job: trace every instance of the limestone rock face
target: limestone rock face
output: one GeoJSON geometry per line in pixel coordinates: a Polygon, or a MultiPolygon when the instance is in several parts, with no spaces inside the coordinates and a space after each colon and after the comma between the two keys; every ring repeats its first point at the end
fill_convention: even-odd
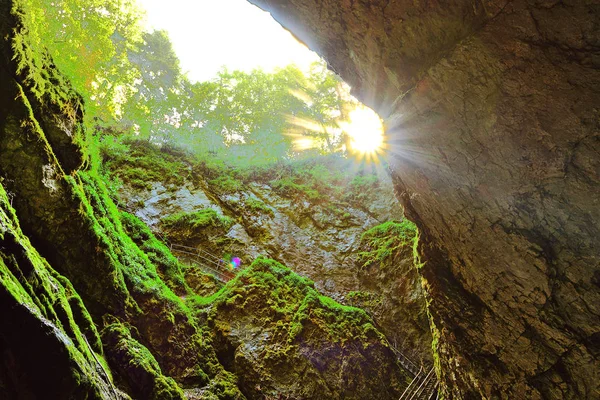
{"type": "MultiPolygon", "coordinates": [[[[402,219],[402,211],[394,195],[390,179],[384,175],[365,189],[359,188],[354,191],[348,186],[343,186],[343,193],[324,193],[317,202],[297,193],[290,193],[276,187],[276,182],[263,177],[245,183],[237,190],[222,190],[201,172],[186,178],[182,185],[174,186],[164,182],[149,182],[151,189],[132,187],[125,179],[119,194],[120,201],[145,222],[163,232],[173,242],[201,248],[219,257],[224,253],[240,257],[243,265],[248,265],[259,255],[264,255],[282,262],[296,272],[313,280],[320,291],[338,300],[343,300],[345,293],[357,289],[358,279],[356,268],[357,254],[360,250],[361,234],[370,228],[391,219],[402,219]],[[232,221],[226,225],[204,226],[193,232],[176,225],[173,229],[160,221],[176,213],[189,213],[208,209],[215,210],[217,214],[228,218],[232,221]]],[[[343,162],[329,167],[342,170],[343,162]]],[[[292,173],[282,173],[282,179],[289,179],[292,173]]]]}
{"type": "Polygon", "coordinates": [[[215,345],[219,359],[226,368],[240,377],[239,388],[247,398],[254,399],[279,397],[293,399],[398,399],[410,381],[408,374],[398,367],[396,357],[382,334],[378,332],[365,312],[359,309],[342,306],[327,298],[318,294],[310,280],[302,278],[273,260],[259,258],[229,284],[207,311],[208,324],[216,334],[215,345]]]}
{"type": "MultiPolygon", "coordinates": [[[[401,209],[394,195],[391,180],[384,174],[367,173],[356,177],[347,159],[324,158],[328,170],[337,171],[342,178],[330,186],[326,181],[306,182],[304,190],[296,193],[280,182],[296,182],[310,168],[300,162],[289,168],[270,167],[263,175],[257,174],[225,189],[206,172],[199,170],[176,182],[176,174],[169,171],[154,175],[163,177],[161,182],[146,181],[142,188],[126,177],[126,172],[144,164],[136,155],[151,155],[157,159],[166,157],[174,165],[188,165],[192,162],[183,155],[171,157],[152,145],[135,142],[130,144],[127,164],[115,160],[115,155],[105,154],[110,175],[124,183],[118,193],[122,204],[165,236],[172,243],[201,249],[217,257],[238,256],[244,269],[260,254],[283,263],[297,273],[312,280],[318,290],[344,304],[363,308],[370,314],[391,343],[415,362],[432,362],[431,337],[421,280],[413,261],[413,236],[405,243],[397,243],[382,260],[360,256],[379,249],[372,249],[362,235],[389,220],[401,220],[401,209]],[[176,218],[177,215],[195,216],[194,222],[176,218]]],[[[187,283],[196,290],[207,287],[206,275],[196,276],[197,269],[191,267],[186,274],[187,283]]],[[[178,258],[192,262],[196,258],[179,251],[178,258]]]]}
{"type": "Polygon", "coordinates": [[[355,95],[386,118],[397,193],[409,217],[419,225],[429,308],[436,331],[441,376],[448,398],[548,398],[565,399],[598,398],[600,381],[600,195],[600,145],[599,140],[600,70],[599,4],[595,1],[471,1],[467,0],[417,1],[250,0],[265,9],[307,45],[325,57],[332,68],[353,86],[355,95]]]}

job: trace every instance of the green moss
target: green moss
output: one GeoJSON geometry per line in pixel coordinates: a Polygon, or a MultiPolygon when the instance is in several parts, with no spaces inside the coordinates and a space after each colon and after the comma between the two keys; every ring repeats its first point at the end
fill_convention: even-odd
{"type": "MultiPolygon", "coordinates": [[[[92,172],[84,172],[80,171],[74,176],[66,178],[72,185],[74,194],[81,202],[80,214],[90,223],[90,227],[99,240],[98,246],[106,255],[113,266],[117,281],[123,293],[128,294],[131,289],[141,293],[151,293],[180,305],[183,306],[179,298],[161,279],[154,265],[146,253],[140,249],[128,234],[122,222],[120,212],[110,198],[106,186],[102,183],[101,179],[92,172]]],[[[131,304],[136,307],[134,301],[130,300],[131,304]]]]}
{"type": "Polygon", "coordinates": [[[136,397],[155,400],[185,399],[184,393],[172,378],[164,376],[158,363],[150,351],[143,345],[133,338],[129,327],[119,322],[113,322],[105,327],[101,333],[105,344],[110,350],[109,355],[120,374],[124,378],[136,397]]]}
{"type": "Polygon", "coordinates": [[[271,180],[271,185],[274,190],[284,196],[291,198],[297,196],[301,196],[313,202],[318,200],[322,197],[318,190],[315,189],[309,185],[297,183],[293,178],[288,177],[272,181],[271,180]]]}
{"type": "Polygon", "coordinates": [[[408,248],[412,250],[417,237],[417,227],[411,222],[405,219],[400,222],[394,221],[388,221],[382,224],[376,226],[363,233],[361,237],[361,244],[368,249],[359,253],[359,259],[363,266],[367,266],[375,263],[379,263],[383,267],[394,257],[401,251],[408,248]]]}
{"type": "Polygon", "coordinates": [[[380,180],[378,176],[374,174],[360,174],[353,177],[349,184],[349,190],[346,195],[346,199],[358,203],[365,203],[369,202],[369,197],[373,195],[373,193],[377,193],[375,190],[379,188],[380,184],[380,180]]]}
{"type": "Polygon", "coordinates": [[[247,209],[250,213],[260,213],[272,215],[272,210],[260,200],[253,198],[248,198],[242,203],[231,195],[242,192],[252,183],[268,184],[276,193],[287,198],[307,201],[314,205],[326,205],[328,213],[335,219],[348,220],[352,216],[342,211],[350,203],[359,206],[380,184],[380,179],[374,171],[368,173],[362,165],[355,170],[349,168],[348,161],[334,155],[299,161],[278,163],[258,166],[232,166],[217,158],[206,157],[200,160],[180,150],[165,155],[163,150],[147,142],[119,140],[107,135],[100,143],[108,180],[119,182],[143,189],[150,189],[153,182],[172,183],[169,189],[173,190],[182,183],[183,176],[187,177],[188,182],[201,186],[206,182],[210,191],[229,207],[242,212],[247,209]],[[339,203],[334,206],[327,203],[335,199],[339,203]],[[143,150],[139,155],[138,148],[143,150]],[[196,180],[196,176],[203,179],[196,180]]]}
{"type": "MultiPolygon", "coordinates": [[[[65,362],[69,365],[71,375],[61,377],[65,382],[70,381],[72,385],[87,392],[90,397],[100,398],[100,387],[111,383],[111,376],[103,355],[98,333],[90,315],[68,279],[58,273],[41,257],[21,231],[14,210],[11,206],[4,188],[0,184],[0,289],[0,299],[4,308],[10,305],[11,311],[5,310],[5,328],[19,329],[11,318],[21,311],[21,318],[37,318],[44,336],[57,336],[56,342],[42,338],[36,339],[59,346],[65,346],[61,349],[43,349],[50,354],[60,354],[61,360],[54,360],[58,366],[65,362]],[[98,364],[102,367],[104,375],[99,375],[98,364]],[[46,329],[50,326],[54,328],[50,331],[46,329]]],[[[27,340],[33,340],[38,332],[33,330],[26,334],[27,340]]],[[[38,346],[37,342],[22,345],[38,346]]]]}
{"type": "Polygon", "coordinates": [[[274,214],[273,210],[262,201],[252,197],[250,197],[244,200],[244,208],[252,212],[261,213],[273,216],[274,214]]]}
{"type": "Polygon", "coordinates": [[[163,218],[160,222],[161,229],[165,232],[168,237],[178,242],[185,242],[192,238],[207,235],[209,231],[223,234],[227,232],[234,222],[231,218],[221,215],[215,210],[211,208],[207,208],[192,212],[185,212],[173,214],[163,218]]]}
{"type": "Polygon", "coordinates": [[[147,141],[119,139],[112,136],[106,136],[98,144],[104,168],[110,170],[112,179],[118,178],[124,183],[140,189],[151,189],[153,182],[161,182],[165,184],[179,186],[183,184],[185,177],[189,175],[189,170],[181,160],[186,154],[182,151],[175,151],[169,147],[159,147],[147,141]]]}
{"type": "Polygon", "coordinates": [[[219,311],[237,309],[239,313],[252,315],[256,318],[264,319],[265,329],[274,328],[275,340],[282,340],[290,346],[308,325],[325,332],[325,337],[332,342],[343,342],[354,339],[365,339],[369,337],[382,337],[375,329],[370,318],[362,309],[341,305],[330,298],[319,294],[311,280],[300,276],[276,261],[260,257],[240,273],[216,294],[208,298],[192,297],[188,303],[192,309],[201,310],[210,306],[213,319],[219,311]]]}
{"type": "Polygon", "coordinates": [[[185,266],[172,254],[167,246],[154,235],[148,226],[135,215],[125,212],[121,212],[121,221],[126,232],[138,246],[145,253],[152,264],[156,267],[160,277],[174,292],[181,294],[191,293],[191,289],[188,287],[184,277],[185,266]]]}
{"type": "Polygon", "coordinates": [[[222,175],[215,179],[209,180],[208,182],[218,193],[227,194],[232,194],[238,192],[242,190],[243,186],[242,182],[238,180],[234,177],[229,174],[227,175],[222,175]]]}
{"type": "Polygon", "coordinates": [[[234,374],[230,373],[226,371],[223,371],[212,380],[210,382],[207,389],[213,394],[215,395],[215,398],[225,400],[242,400],[239,390],[237,386],[237,379],[234,374]]]}
{"type": "Polygon", "coordinates": [[[361,291],[350,291],[346,296],[346,301],[352,306],[357,307],[363,309],[371,315],[380,310],[383,304],[383,298],[381,294],[377,294],[369,292],[361,291]]]}
{"type": "Polygon", "coordinates": [[[419,251],[419,244],[420,234],[417,228],[417,234],[413,242],[413,248],[412,246],[413,256],[413,262],[415,266],[417,269],[421,269],[425,264],[426,263],[421,260],[421,257],[419,251]]]}

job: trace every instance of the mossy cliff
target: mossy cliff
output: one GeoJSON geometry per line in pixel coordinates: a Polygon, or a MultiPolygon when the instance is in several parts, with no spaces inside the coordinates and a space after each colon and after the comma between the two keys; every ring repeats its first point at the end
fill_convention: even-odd
{"type": "Polygon", "coordinates": [[[215,295],[208,307],[201,298],[195,306],[206,319],[215,335],[214,343],[220,361],[240,378],[239,386],[249,398],[271,398],[279,396],[302,399],[314,398],[333,399],[397,398],[409,382],[409,377],[389,361],[395,357],[385,338],[375,327],[370,317],[361,309],[343,306],[314,290],[314,282],[299,276],[275,261],[260,257],[215,295]]]}
{"type": "Polygon", "coordinates": [[[357,275],[359,283],[356,290],[348,293],[346,303],[363,308],[378,322],[382,330],[394,346],[415,362],[431,363],[433,361],[431,348],[432,340],[426,307],[426,295],[422,287],[422,278],[419,272],[420,265],[416,250],[418,242],[418,233],[415,225],[406,220],[400,221],[388,221],[370,228],[361,235],[361,244],[358,255],[357,275]]]}
{"type": "MultiPolygon", "coordinates": [[[[0,352],[0,397],[15,399],[57,398],[88,399],[162,399],[205,398],[231,399],[260,398],[256,388],[243,384],[252,381],[251,371],[231,367],[222,356],[225,329],[217,311],[242,300],[235,290],[244,290],[237,279],[212,298],[201,298],[183,281],[184,268],[138,219],[117,209],[90,158],[89,140],[83,129],[83,104],[45,55],[32,53],[27,45],[27,32],[19,21],[19,2],[1,1],[0,6],[0,229],[0,352]]],[[[287,329],[298,336],[286,335],[293,340],[300,337],[299,331],[311,332],[311,339],[345,351],[344,356],[364,357],[361,348],[374,348],[378,363],[368,364],[352,376],[357,393],[365,393],[372,383],[377,389],[371,394],[375,398],[395,398],[406,384],[406,379],[384,339],[370,324],[370,319],[358,311],[341,308],[329,300],[318,297],[314,288],[288,273],[281,273],[288,291],[300,291],[320,300],[307,309],[328,316],[318,329],[308,327],[318,319],[294,315],[287,329]]],[[[271,368],[268,388],[273,393],[285,392],[301,398],[302,392],[278,381],[283,378],[279,370],[271,368]]],[[[305,386],[326,384],[332,393],[343,396],[343,381],[330,382],[330,374],[305,377],[305,386]]],[[[298,351],[294,358],[314,366],[316,361],[298,351]]],[[[279,314],[256,328],[268,331],[279,314]]],[[[254,275],[251,270],[245,278],[259,280],[261,271],[257,269],[254,275]]],[[[277,302],[276,298],[265,292],[263,302],[277,302]]],[[[307,295],[289,298],[302,305],[307,295]]],[[[325,398],[314,389],[312,398],[325,398]]],[[[285,285],[274,280],[273,287],[285,285]]],[[[283,330],[285,319],[277,323],[283,330]]],[[[257,316],[267,313],[256,309],[257,316]]]]}
{"type": "MultiPolygon", "coordinates": [[[[123,207],[133,212],[163,234],[173,243],[200,248],[218,257],[239,256],[244,267],[260,254],[275,259],[314,282],[317,289],[343,303],[365,308],[375,320],[389,340],[416,361],[432,361],[430,332],[426,312],[425,298],[414,258],[414,249],[417,233],[415,225],[402,218],[401,210],[395,200],[390,180],[382,166],[363,165],[335,156],[325,156],[315,159],[261,166],[231,167],[210,158],[199,159],[172,146],[161,147],[145,141],[117,140],[107,135],[101,143],[104,172],[110,179],[123,207]],[[148,178],[141,185],[138,171],[147,171],[148,178]]],[[[194,269],[187,269],[184,275],[190,286],[198,287],[194,269]]]]}
{"type": "Polygon", "coordinates": [[[40,255],[21,231],[14,210],[4,189],[0,186],[0,306],[2,310],[2,326],[0,330],[0,352],[2,359],[0,366],[0,398],[6,399],[29,398],[45,398],[46,394],[53,393],[56,398],[115,398],[117,393],[111,381],[110,370],[107,366],[99,334],[81,299],[67,279],[56,272],[40,255]]]}

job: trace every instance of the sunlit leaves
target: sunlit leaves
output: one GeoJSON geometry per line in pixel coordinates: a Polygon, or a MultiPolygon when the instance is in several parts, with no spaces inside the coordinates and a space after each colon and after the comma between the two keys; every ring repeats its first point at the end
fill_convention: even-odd
{"type": "Polygon", "coordinates": [[[184,106],[181,113],[182,131],[175,140],[199,152],[208,151],[212,153],[226,152],[229,161],[252,163],[270,162],[284,158],[296,158],[306,153],[306,149],[300,150],[297,145],[300,140],[306,140],[309,149],[313,149],[318,153],[339,151],[342,137],[338,123],[352,102],[350,96],[345,93],[340,80],[321,63],[314,65],[308,73],[292,65],[269,73],[259,69],[248,72],[222,70],[213,81],[193,84],[186,83],[186,98],[194,101],[184,106]],[[219,140],[221,145],[214,146],[219,140]]]}
{"type": "Polygon", "coordinates": [[[127,132],[156,143],[177,144],[201,154],[217,155],[235,162],[256,163],[295,158],[321,153],[344,152],[348,141],[341,127],[356,103],[341,80],[328,70],[324,62],[314,64],[308,72],[291,65],[271,72],[259,70],[248,72],[222,70],[215,79],[208,82],[191,82],[181,72],[178,59],[167,34],[162,31],[142,32],[140,23],[141,13],[131,0],[16,0],[26,34],[16,36],[12,45],[22,54],[19,65],[27,74],[38,95],[52,93],[46,86],[41,59],[49,54],[60,71],[84,98],[88,120],[97,125],[117,125],[112,131],[127,132]]]}
{"type": "Polygon", "coordinates": [[[140,77],[135,83],[129,96],[124,104],[121,122],[126,125],[135,126],[138,133],[142,136],[164,141],[171,139],[174,133],[180,125],[179,121],[180,111],[185,100],[181,95],[182,89],[181,83],[183,78],[180,72],[179,61],[174,51],[166,32],[162,31],[155,31],[143,34],[143,42],[138,50],[129,52],[129,61],[140,77]]]}
{"type": "MultiPolygon", "coordinates": [[[[141,30],[139,22],[141,13],[131,0],[17,0],[16,5],[21,14],[28,47],[32,54],[32,59],[42,57],[47,51],[62,74],[66,75],[76,89],[86,100],[88,115],[95,117],[106,118],[117,112],[119,101],[126,93],[126,86],[130,84],[136,76],[127,59],[127,52],[136,47],[140,40],[141,30]]],[[[30,65],[37,65],[40,61],[31,61],[30,65]]]]}

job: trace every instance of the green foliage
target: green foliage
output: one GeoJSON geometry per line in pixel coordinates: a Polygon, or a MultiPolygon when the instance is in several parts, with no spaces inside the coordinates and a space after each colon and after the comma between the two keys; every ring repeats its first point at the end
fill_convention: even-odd
{"type": "Polygon", "coordinates": [[[413,223],[405,219],[400,222],[394,221],[388,221],[382,224],[376,226],[363,233],[361,237],[361,242],[368,250],[359,253],[359,258],[364,267],[377,262],[383,267],[385,265],[403,250],[408,249],[412,250],[417,237],[417,228],[413,223]]]}
{"type": "Polygon", "coordinates": [[[233,220],[229,217],[218,214],[213,208],[206,208],[195,212],[183,212],[169,215],[161,219],[161,224],[167,229],[178,229],[187,228],[195,230],[211,227],[229,227],[233,224],[233,220]]]}
{"type": "Polygon", "coordinates": [[[297,183],[294,179],[289,177],[285,177],[271,182],[271,187],[276,191],[282,195],[286,197],[291,197],[302,196],[309,200],[313,201],[317,201],[321,198],[320,193],[309,185],[297,183]]]}
{"type": "Polygon", "coordinates": [[[194,100],[185,105],[180,113],[181,117],[179,133],[175,141],[193,149],[198,154],[208,153],[226,158],[233,165],[257,165],[298,156],[293,147],[293,139],[310,137],[316,146],[327,152],[337,151],[334,135],[339,135],[337,121],[342,115],[341,108],[351,103],[351,97],[345,94],[340,80],[326,69],[324,62],[314,65],[309,73],[304,73],[294,66],[288,66],[269,74],[259,69],[248,72],[222,70],[213,81],[193,84],[184,82],[182,92],[186,98],[194,100]]]}
{"type": "Polygon", "coordinates": [[[379,187],[380,181],[376,174],[357,174],[352,180],[349,185],[350,189],[349,193],[347,194],[347,198],[353,201],[358,202],[364,202],[368,201],[369,196],[379,187]]]}
{"type": "MultiPolygon", "coordinates": [[[[57,67],[68,79],[83,97],[87,109],[85,115],[89,127],[116,126],[123,134],[159,144],[176,144],[204,156],[216,156],[238,165],[271,163],[281,159],[296,159],[308,154],[343,152],[345,137],[339,126],[357,102],[349,95],[348,87],[320,61],[305,72],[292,65],[268,73],[259,69],[249,72],[223,70],[210,82],[190,82],[181,72],[178,59],[168,36],[164,31],[143,32],[141,23],[142,13],[132,0],[87,1],[77,0],[16,0],[15,11],[22,17],[25,34],[16,34],[13,46],[21,56],[18,60],[19,70],[26,74],[38,96],[48,94],[60,105],[66,100],[48,84],[47,57],[51,57],[57,67]],[[310,140],[312,150],[301,151],[294,147],[294,141],[310,140]]],[[[143,188],[142,171],[131,171],[130,178],[143,188]]]]}
{"type": "Polygon", "coordinates": [[[225,175],[222,175],[215,179],[208,181],[209,184],[215,188],[217,192],[224,194],[232,194],[236,192],[241,191],[242,187],[242,182],[237,179],[229,174],[225,175]]]}
{"type": "Polygon", "coordinates": [[[264,202],[259,199],[251,197],[249,197],[244,200],[244,208],[253,212],[267,214],[272,216],[274,214],[273,210],[264,203],[264,202]]]}
{"type": "Polygon", "coordinates": [[[161,182],[172,185],[182,185],[189,172],[182,160],[183,151],[173,149],[167,146],[158,146],[146,141],[134,140],[128,140],[124,138],[117,138],[107,135],[99,144],[100,154],[103,164],[103,168],[111,171],[112,179],[117,179],[134,187],[142,189],[150,189],[153,182],[161,182]]]}
{"type": "Polygon", "coordinates": [[[123,105],[123,112],[120,122],[123,126],[130,127],[135,131],[137,136],[149,139],[157,143],[165,143],[173,140],[176,130],[176,119],[177,111],[185,100],[181,95],[181,83],[183,78],[180,71],[179,62],[166,31],[155,31],[143,34],[143,40],[140,48],[129,53],[129,60],[141,77],[132,89],[132,94],[123,105]]]}
{"type": "Polygon", "coordinates": [[[127,53],[138,45],[141,38],[140,12],[131,0],[93,0],[89,1],[75,0],[16,0],[15,11],[20,17],[24,28],[24,34],[15,36],[13,45],[23,56],[18,67],[27,74],[30,83],[39,96],[52,89],[44,73],[45,57],[50,56],[57,67],[83,96],[86,103],[88,119],[109,117],[118,111],[119,98],[126,94],[136,75],[127,58],[127,53]]]}

